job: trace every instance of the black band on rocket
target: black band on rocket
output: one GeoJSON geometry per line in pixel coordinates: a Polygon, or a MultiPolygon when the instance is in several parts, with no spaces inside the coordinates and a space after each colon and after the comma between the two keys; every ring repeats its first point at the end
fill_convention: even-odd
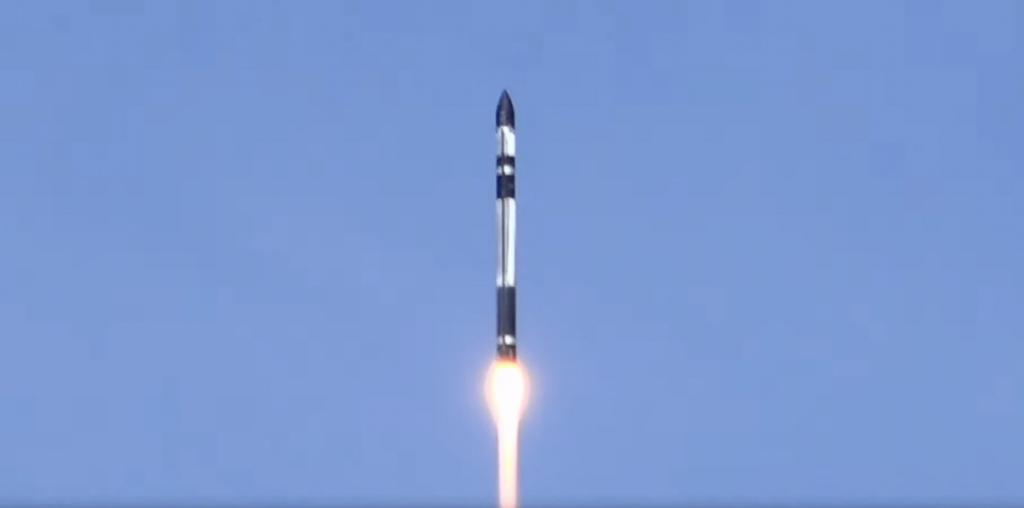
{"type": "Polygon", "coordinates": [[[516,287],[498,287],[498,314],[497,331],[499,337],[511,336],[515,338],[516,332],[516,287]]]}
{"type": "Polygon", "coordinates": [[[497,180],[497,199],[510,198],[515,198],[515,174],[511,175],[498,175],[497,180]]]}
{"type": "Polygon", "coordinates": [[[497,155],[497,167],[509,166],[514,167],[516,163],[515,156],[505,155],[497,155]]]}

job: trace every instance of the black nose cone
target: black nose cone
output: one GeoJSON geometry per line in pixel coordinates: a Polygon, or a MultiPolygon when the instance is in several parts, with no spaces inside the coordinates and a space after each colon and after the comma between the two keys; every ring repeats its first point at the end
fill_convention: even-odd
{"type": "Polygon", "coordinates": [[[507,90],[503,91],[499,101],[496,114],[496,124],[498,127],[507,126],[515,129],[515,114],[512,102],[507,90]]]}

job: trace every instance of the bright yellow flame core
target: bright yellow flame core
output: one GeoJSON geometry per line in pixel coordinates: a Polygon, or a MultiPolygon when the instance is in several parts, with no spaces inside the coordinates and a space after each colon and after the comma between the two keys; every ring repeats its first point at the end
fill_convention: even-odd
{"type": "Polygon", "coordinates": [[[488,398],[492,413],[497,422],[518,421],[521,417],[525,408],[528,390],[526,374],[520,363],[506,360],[495,361],[492,367],[488,381],[488,398]]]}
{"type": "Polygon", "coordinates": [[[519,426],[528,398],[528,379],[525,370],[519,362],[500,360],[493,364],[487,380],[488,387],[487,392],[489,404],[497,426],[499,453],[499,500],[500,508],[516,508],[518,501],[518,448],[519,426]]]}

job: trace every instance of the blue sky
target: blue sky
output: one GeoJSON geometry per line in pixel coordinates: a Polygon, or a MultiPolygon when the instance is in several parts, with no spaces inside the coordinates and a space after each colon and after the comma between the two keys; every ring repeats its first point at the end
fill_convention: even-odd
{"type": "Polygon", "coordinates": [[[523,505],[589,502],[861,502],[1024,501],[1024,262],[1024,5],[1012,1],[826,2],[328,2],[9,2],[0,10],[0,497],[5,501],[494,503],[497,451],[481,385],[495,348],[494,106],[507,87],[518,109],[520,351],[535,385],[522,439],[523,505]]]}

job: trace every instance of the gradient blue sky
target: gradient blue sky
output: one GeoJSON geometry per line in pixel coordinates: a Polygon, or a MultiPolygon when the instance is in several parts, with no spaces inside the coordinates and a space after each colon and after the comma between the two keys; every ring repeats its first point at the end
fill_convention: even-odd
{"type": "Polygon", "coordinates": [[[534,395],[522,437],[522,498],[525,505],[582,502],[857,502],[1024,501],[1024,4],[1010,1],[484,2],[448,1],[165,2],[6,2],[0,17],[0,500],[48,502],[452,502],[490,506],[496,497],[495,441],[481,386],[495,343],[494,106],[506,86],[518,107],[520,353],[533,374],[534,395]]]}

